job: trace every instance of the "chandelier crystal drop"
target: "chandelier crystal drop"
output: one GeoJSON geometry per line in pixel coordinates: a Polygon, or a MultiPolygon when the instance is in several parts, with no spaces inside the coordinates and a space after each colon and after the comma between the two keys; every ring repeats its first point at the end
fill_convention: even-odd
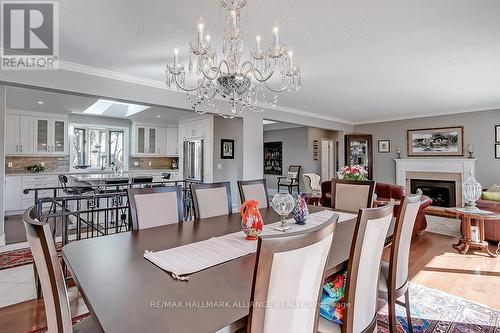
{"type": "Polygon", "coordinates": [[[273,30],[273,43],[262,47],[260,35],[256,37],[256,47],[250,51],[249,59],[243,59],[243,31],[241,27],[240,11],[246,4],[248,0],[220,0],[226,20],[223,39],[222,58],[219,62],[216,50],[213,47],[210,36],[204,34],[204,25],[200,23],[198,27],[198,37],[189,43],[189,58],[187,68],[179,62],[179,52],[177,47],[174,51],[173,63],[167,64],[166,77],[166,83],[169,88],[175,87],[188,93],[188,98],[194,111],[198,113],[215,112],[227,118],[232,118],[247,109],[257,112],[276,106],[279,92],[297,90],[301,89],[301,76],[300,69],[294,64],[293,49],[279,41],[279,31],[276,26],[273,30]],[[231,108],[230,116],[218,112],[215,103],[215,99],[222,99],[228,102],[231,108]],[[188,74],[196,76],[196,83],[191,87],[186,86],[186,69],[188,74]]]}

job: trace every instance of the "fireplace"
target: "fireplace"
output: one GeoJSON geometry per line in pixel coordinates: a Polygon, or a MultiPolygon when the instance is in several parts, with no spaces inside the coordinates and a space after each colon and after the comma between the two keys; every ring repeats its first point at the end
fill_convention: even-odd
{"type": "Polygon", "coordinates": [[[447,180],[419,179],[411,179],[410,181],[411,193],[415,193],[419,189],[424,193],[422,194],[429,196],[433,201],[433,206],[446,207],[454,207],[457,205],[456,200],[456,182],[447,180]]]}

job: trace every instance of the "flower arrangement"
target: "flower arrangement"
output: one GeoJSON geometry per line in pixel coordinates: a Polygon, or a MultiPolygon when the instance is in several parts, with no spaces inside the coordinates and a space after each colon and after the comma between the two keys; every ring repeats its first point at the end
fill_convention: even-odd
{"type": "Polygon", "coordinates": [[[368,171],[367,173],[366,169],[359,165],[354,165],[352,166],[344,166],[339,174],[339,178],[341,179],[350,180],[357,180],[359,181],[368,180],[367,175],[368,177],[368,171]]]}

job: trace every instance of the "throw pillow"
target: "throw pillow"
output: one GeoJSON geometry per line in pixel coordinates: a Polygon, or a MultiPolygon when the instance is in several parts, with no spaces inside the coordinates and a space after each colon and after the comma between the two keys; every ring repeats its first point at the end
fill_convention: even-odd
{"type": "Polygon", "coordinates": [[[323,286],[323,292],[320,307],[320,315],[326,319],[341,325],[343,324],[343,316],[344,318],[346,304],[345,303],[345,296],[346,280],[347,272],[343,271],[345,272],[334,275],[333,279],[329,282],[323,286]]]}
{"type": "Polygon", "coordinates": [[[482,193],[482,199],[490,201],[500,202],[500,192],[489,192],[487,191],[482,193]]]}
{"type": "Polygon", "coordinates": [[[489,188],[488,188],[487,192],[500,192],[500,185],[495,185],[497,184],[493,185],[489,188]]]}

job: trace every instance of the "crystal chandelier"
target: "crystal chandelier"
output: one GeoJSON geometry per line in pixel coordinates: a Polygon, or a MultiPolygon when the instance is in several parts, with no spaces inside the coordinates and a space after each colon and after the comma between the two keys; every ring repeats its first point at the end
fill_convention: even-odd
{"type": "Polygon", "coordinates": [[[277,103],[278,93],[285,91],[299,90],[301,86],[301,78],[300,69],[294,65],[293,50],[288,46],[279,42],[279,32],[277,26],[273,30],[274,38],[272,44],[262,47],[260,35],[256,37],[256,47],[251,50],[248,60],[243,59],[243,32],[241,26],[240,11],[246,4],[248,0],[220,0],[226,21],[226,25],[224,30],[222,59],[218,61],[216,52],[211,43],[211,39],[209,35],[204,36],[204,25],[200,23],[198,27],[198,38],[193,40],[189,44],[189,62],[187,68],[189,74],[193,74],[197,77],[196,82],[191,88],[186,85],[186,70],[184,65],[179,63],[178,48],[174,50],[174,62],[167,65],[166,76],[166,83],[169,88],[173,86],[188,93],[188,97],[193,109],[198,113],[215,112],[227,118],[234,118],[247,108],[255,112],[260,112],[269,107],[275,107],[277,103]],[[224,99],[230,104],[231,112],[230,116],[219,113],[214,103],[216,99],[224,99]]]}

